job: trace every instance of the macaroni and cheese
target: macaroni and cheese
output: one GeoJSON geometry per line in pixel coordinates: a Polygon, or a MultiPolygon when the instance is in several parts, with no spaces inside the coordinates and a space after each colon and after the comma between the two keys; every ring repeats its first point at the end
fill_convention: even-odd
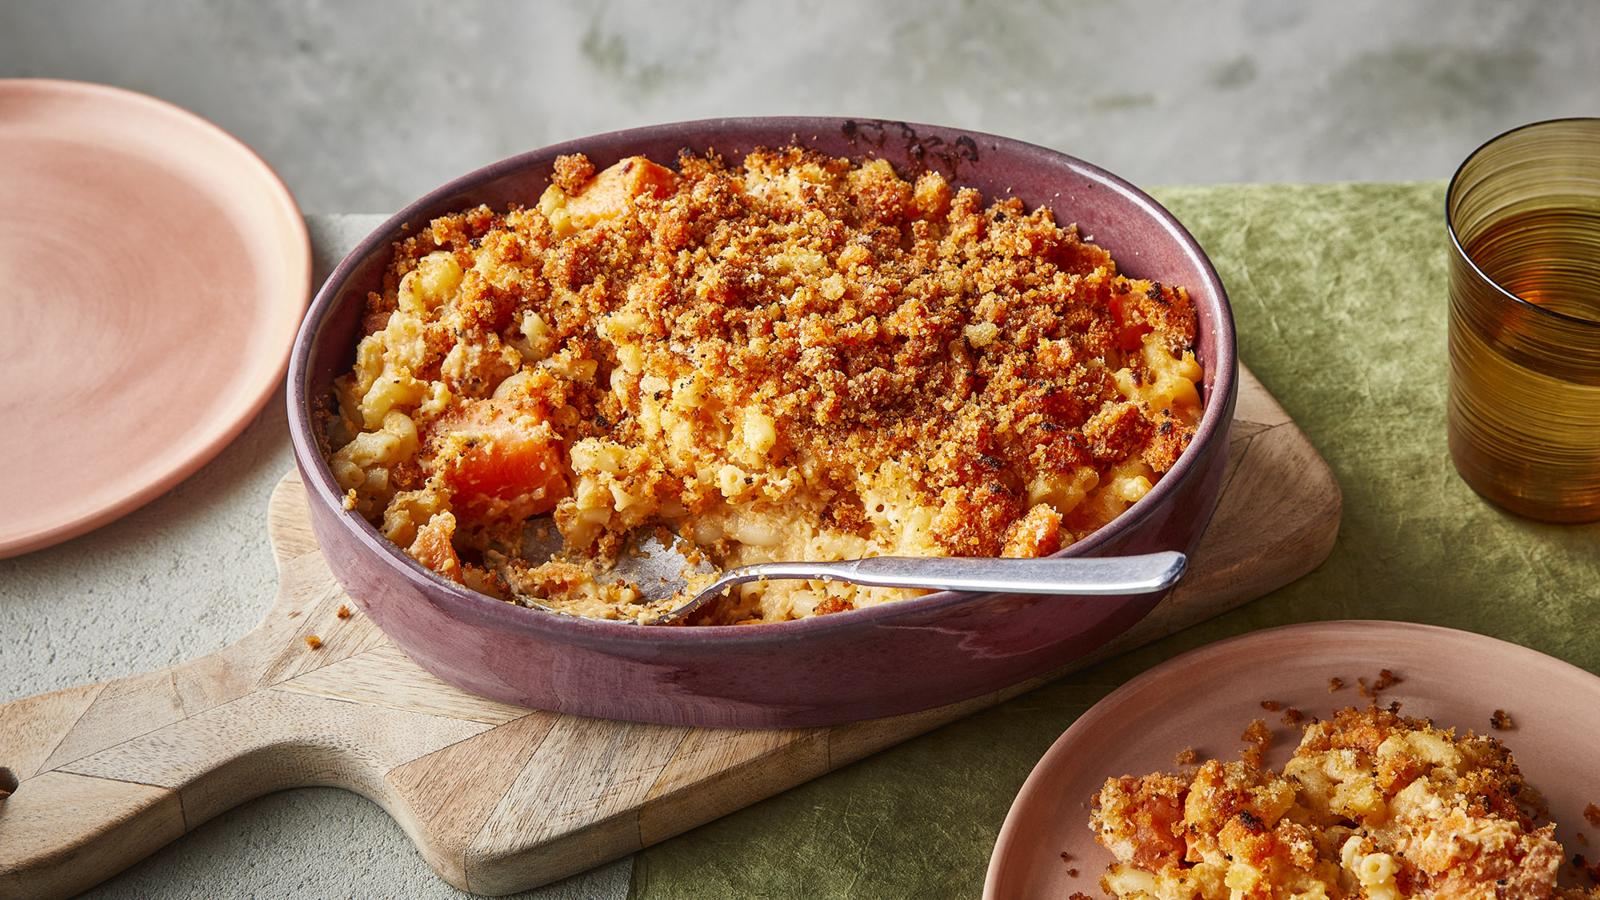
{"type": "MultiPolygon", "coordinates": [[[[1150,490],[1186,448],[1201,414],[1194,309],[1182,287],[1124,277],[1110,256],[1046,210],[1008,199],[991,203],[929,171],[907,180],[881,159],[857,163],[793,147],[752,152],[737,164],[685,153],[673,169],[636,156],[599,171],[581,154],[558,159],[553,182],[533,206],[445,215],[397,245],[381,290],[370,295],[352,370],[338,380],[327,429],[330,465],[351,507],[436,573],[496,597],[588,616],[645,621],[678,604],[607,575],[607,566],[641,532],[666,533],[718,569],[763,561],[901,555],[1037,556],[1050,554],[1103,526],[1150,490]],[[522,553],[528,528],[556,528],[562,549],[553,559],[522,553]]],[[[777,581],[745,585],[698,616],[696,623],[776,621],[851,609],[916,593],[834,583],[777,581]]]]}
{"type": "Polygon", "coordinates": [[[1563,853],[1552,824],[1537,825],[1532,815],[1536,796],[1499,740],[1434,728],[1430,722],[1375,707],[1342,710],[1331,720],[1308,724],[1297,750],[1281,772],[1268,771],[1249,761],[1207,761],[1188,774],[1110,778],[1095,798],[1089,827],[1116,859],[1101,881],[1108,894],[1126,900],[1310,900],[1428,898],[1475,900],[1600,897],[1600,893],[1556,886],[1563,853]]]}

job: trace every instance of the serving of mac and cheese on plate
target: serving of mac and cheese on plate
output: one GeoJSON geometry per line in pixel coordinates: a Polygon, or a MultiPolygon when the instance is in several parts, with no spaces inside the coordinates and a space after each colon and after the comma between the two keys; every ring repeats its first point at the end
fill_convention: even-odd
{"type": "Polygon", "coordinates": [[[1403,898],[1600,898],[1600,891],[1557,886],[1566,855],[1551,823],[1535,822],[1543,804],[1500,739],[1436,727],[1432,722],[1375,705],[1340,710],[1330,720],[1308,723],[1290,761],[1278,772],[1249,759],[1225,762],[1213,759],[1183,773],[1110,778],[1095,797],[1089,825],[1116,860],[1100,880],[1105,892],[1121,900],[1233,900],[1247,898],[1399,900],[1403,898]]]}
{"type": "Polygon", "coordinates": [[[1207,644],[1159,664],[1111,692],[1075,720],[1034,768],[1012,806],[991,857],[984,897],[1144,900],[1591,900],[1600,897],[1600,865],[1593,862],[1600,837],[1600,779],[1585,748],[1600,729],[1600,678],[1526,647],[1467,632],[1390,620],[1316,621],[1263,630],[1207,644]]]}
{"type": "MultiPolygon", "coordinates": [[[[558,158],[552,182],[533,205],[443,215],[396,244],[382,287],[369,295],[353,368],[338,380],[325,420],[327,459],[347,504],[433,572],[496,598],[592,617],[649,622],[682,598],[646,599],[643,587],[611,576],[608,565],[643,533],[662,535],[714,570],[770,560],[834,560],[880,555],[1045,556],[1101,528],[1146,494],[1186,449],[1201,415],[1195,312],[1183,287],[1125,277],[1110,256],[1050,210],[957,187],[933,171],[906,178],[881,159],[858,162],[788,147],[753,151],[740,160],[684,153],[672,168],[635,155],[598,172],[582,154],[558,158]],[[556,557],[524,553],[530,532],[554,529],[561,543],[556,557]]],[[[694,618],[695,625],[785,621],[897,600],[917,592],[812,581],[773,581],[744,585],[694,618]]]]}

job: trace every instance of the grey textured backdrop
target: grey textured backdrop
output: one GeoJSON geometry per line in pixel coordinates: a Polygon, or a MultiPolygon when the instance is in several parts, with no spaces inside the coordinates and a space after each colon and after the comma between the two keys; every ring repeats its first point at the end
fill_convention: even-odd
{"type": "Polygon", "coordinates": [[[1600,5],[1590,0],[1299,3],[1291,0],[1229,0],[1197,4],[1104,0],[998,2],[590,4],[483,2],[21,2],[0,4],[0,75],[44,75],[116,83],[164,97],[218,122],[255,147],[284,175],[308,212],[385,211],[480,163],[562,139],[633,125],[706,116],[784,113],[867,115],[983,129],[1063,149],[1144,183],[1441,178],[1479,139],[1526,120],[1596,110],[1600,68],[1600,5]]]}
{"type": "MultiPolygon", "coordinates": [[[[1146,184],[1442,178],[1484,137],[1531,119],[1600,112],[1600,3],[1595,0],[1292,3],[1287,0],[1243,0],[1181,5],[1128,0],[992,3],[610,3],[547,5],[480,2],[37,2],[0,0],[0,77],[29,75],[111,82],[169,99],[223,125],[265,155],[310,212],[386,212],[455,174],[514,152],[597,131],[692,117],[776,113],[844,114],[915,120],[988,130],[1064,149],[1146,184]]],[[[96,534],[0,564],[0,700],[146,670],[216,649],[243,632],[263,609],[275,579],[260,519],[270,487],[290,464],[280,395],[232,447],[170,495],[96,534]]],[[[350,794],[321,790],[281,793],[221,817],[100,889],[102,897],[451,896],[377,806],[350,794]]],[[[626,893],[630,869],[626,860],[545,894],[612,898],[626,893]]],[[[352,242],[374,220],[319,218],[312,223],[324,256],[352,242]]]]}

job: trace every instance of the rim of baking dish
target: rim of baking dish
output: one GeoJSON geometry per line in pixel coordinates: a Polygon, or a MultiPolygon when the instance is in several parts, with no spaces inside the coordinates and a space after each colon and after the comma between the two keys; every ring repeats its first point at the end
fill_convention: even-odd
{"type": "Polygon", "coordinates": [[[891,624],[898,619],[963,605],[993,593],[941,591],[918,597],[834,614],[787,621],[737,625],[651,626],[630,622],[592,619],[517,605],[482,594],[436,574],[410,557],[356,512],[344,508],[344,498],[314,436],[309,378],[311,356],[341,289],[357,267],[375,253],[387,249],[413,219],[444,198],[472,190],[519,170],[547,164],[558,155],[668,137],[683,131],[791,131],[796,135],[865,122],[963,136],[1005,149],[1029,165],[1064,168],[1110,189],[1157,222],[1201,274],[1212,311],[1206,325],[1215,331],[1217,366],[1195,435],[1174,466],[1143,497],[1110,522],[1053,557],[1087,556],[1140,524],[1194,473],[1196,459],[1207,445],[1226,436],[1237,379],[1237,359],[1233,318],[1226,292],[1208,256],[1187,229],[1168,210],[1139,188],[1105,169],[1059,151],[1005,137],[957,128],[846,117],[730,117],[686,121],[605,132],[510,156],[452,180],[407,205],[366,236],[335,267],[314,297],[294,344],[287,379],[287,405],[293,448],[314,503],[324,503],[367,550],[386,561],[392,571],[416,588],[447,601],[442,611],[498,629],[544,633],[579,644],[770,642],[834,630],[891,624]]]}

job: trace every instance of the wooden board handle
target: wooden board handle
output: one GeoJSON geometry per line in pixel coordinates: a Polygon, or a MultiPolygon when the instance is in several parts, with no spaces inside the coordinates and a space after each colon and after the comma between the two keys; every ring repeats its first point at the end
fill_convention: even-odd
{"type": "Polygon", "coordinates": [[[439,796],[438,778],[418,778],[434,754],[512,720],[551,716],[465,696],[421,671],[390,645],[333,580],[310,532],[299,482],[291,478],[280,483],[269,506],[269,530],[279,570],[279,594],[261,622],[242,639],[218,652],[159,671],[0,704],[0,786],[17,786],[0,804],[0,896],[54,897],[71,895],[92,886],[223,811],[272,791],[303,786],[332,786],[359,792],[383,806],[447,880],[465,888],[465,846],[449,837],[451,798],[439,796]]]}
{"type": "Polygon", "coordinates": [[[90,886],[106,873],[126,867],[185,832],[179,794],[161,787],[69,771],[71,763],[115,743],[121,743],[150,728],[148,717],[163,700],[150,675],[97,685],[69,689],[0,705],[0,763],[16,786],[13,794],[0,802],[0,896],[68,896],[90,886]]]}
{"type": "Polygon", "coordinates": [[[229,806],[273,790],[303,784],[319,764],[316,730],[302,717],[271,714],[288,706],[279,690],[264,690],[273,663],[259,652],[285,636],[265,622],[243,640],[215,654],[160,671],[13,701],[0,707],[0,764],[17,784],[11,796],[0,802],[0,896],[64,896],[77,892],[146,855],[229,806]]]}
{"type": "MultiPolygon", "coordinates": [[[[378,802],[405,826],[416,821],[410,797],[386,777],[398,766],[487,730],[492,724],[393,710],[318,696],[301,689],[297,677],[249,679],[250,670],[260,668],[253,636],[215,655],[155,673],[23,699],[0,706],[0,763],[18,784],[13,794],[0,802],[0,896],[56,897],[74,894],[128,866],[215,815],[263,794],[297,786],[334,786],[356,791],[378,802]],[[243,678],[233,698],[214,695],[230,673],[243,678]]],[[[286,658],[324,659],[303,643],[286,658]]],[[[430,834],[411,835],[424,847],[434,843],[430,834]]],[[[313,678],[339,662],[311,669],[313,678]]]]}
{"type": "Polygon", "coordinates": [[[322,676],[383,642],[373,625],[344,605],[348,602],[316,554],[298,493],[286,504],[281,485],[271,505],[271,533],[280,573],[279,595],[261,623],[241,640],[216,653],[159,671],[0,704],[0,786],[12,791],[0,804],[0,896],[54,897],[75,894],[131,864],[226,809],[274,790],[310,785],[338,786],[367,794],[405,821],[406,800],[383,779],[395,766],[490,726],[409,715],[307,694],[296,686],[304,678],[322,676]],[[303,639],[318,634],[316,649],[303,639]]]}

